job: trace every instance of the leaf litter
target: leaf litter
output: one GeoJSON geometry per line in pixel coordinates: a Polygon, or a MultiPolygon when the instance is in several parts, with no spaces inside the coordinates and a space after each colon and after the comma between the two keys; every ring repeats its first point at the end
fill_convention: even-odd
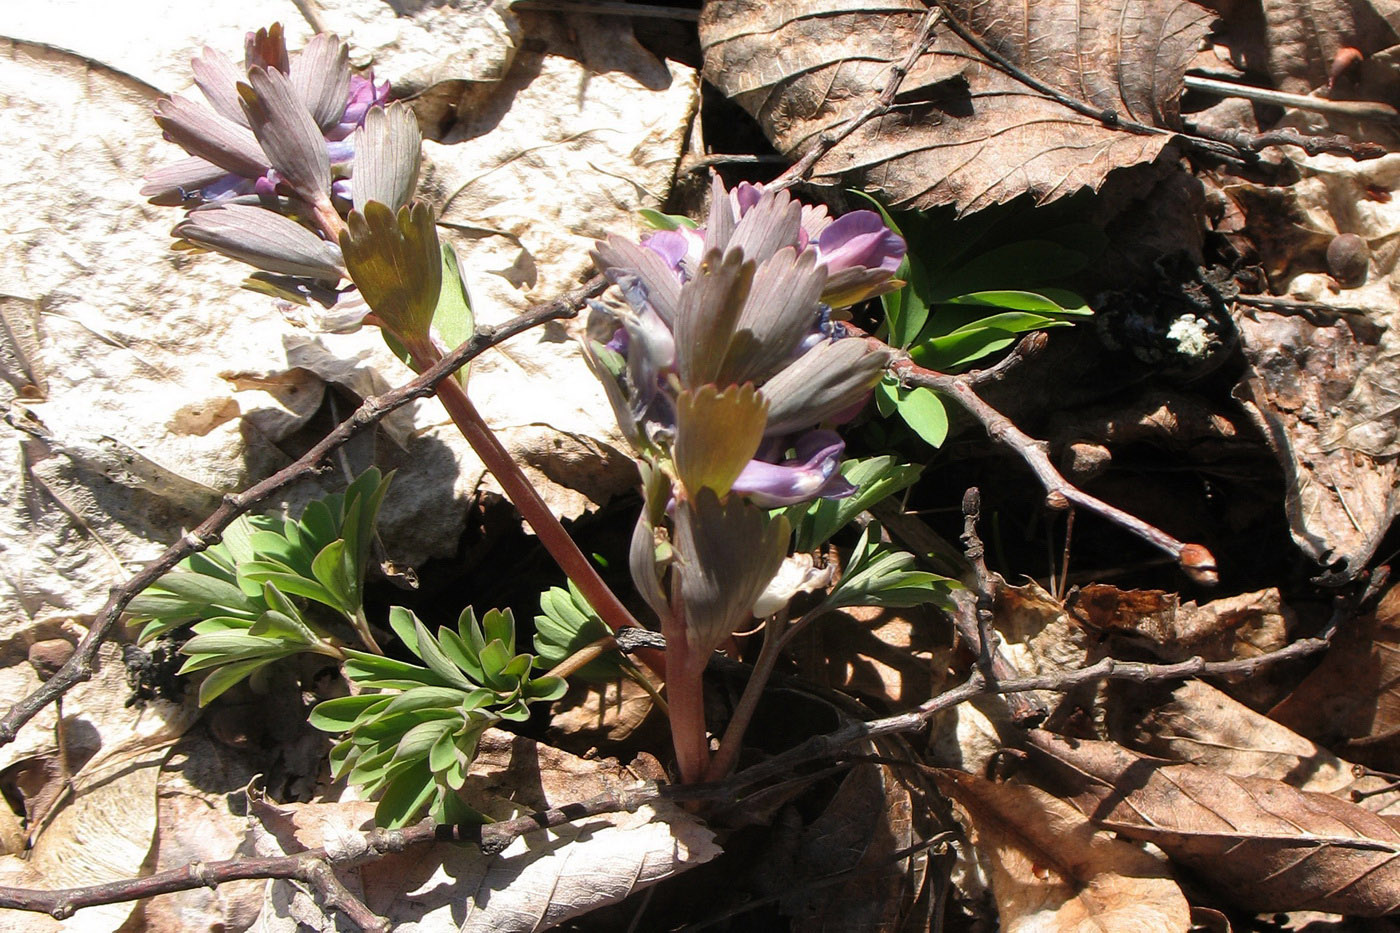
{"type": "MultiPolygon", "coordinates": [[[[1266,486],[1278,506],[1274,530],[1207,527],[1226,542],[1223,593],[1076,554],[1069,569],[1027,558],[1036,529],[1012,526],[1041,503],[1001,503],[990,595],[1004,676],[1065,677],[1108,656],[1132,663],[1248,662],[1318,630],[1316,572],[1352,579],[1381,557],[1395,513],[1394,213],[1395,155],[1367,161],[1290,149],[1212,162],[1174,134],[1224,128],[1305,130],[1394,145],[1392,126],[1333,112],[1194,100],[1187,71],[1343,103],[1393,100],[1398,19],[1390,4],[1279,0],[1202,6],[1169,0],[1127,0],[1079,7],[948,2],[890,108],[816,161],[817,182],[870,190],[893,208],[937,208],[967,218],[1017,199],[1077,206],[1115,234],[1101,288],[1215,262],[1231,282],[1190,269],[1195,294],[1215,298],[1230,355],[1217,371],[1135,349],[1109,354],[1084,333],[1129,335],[1142,323],[1092,298],[1102,323],[1061,335],[1008,386],[1066,463],[1083,454],[1075,479],[1151,490],[1151,471],[1189,473],[1223,525],[1235,520],[1232,484],[1266,486]],[[1191,445],[1204,437],[1273,458],[1279,477],[1234,477],[1191,445]],[[1263,579],[1230,552],[1285,552],[1263,579]],[[1037,424],[1035,405],[1063,410],[1037,424]]],[[[744,929],[746,910],[715,900],[716,884],[757,898],[747,909],[788,929],[929,929],[951,912],[1011,930],[1162,929],[1292,910],[1371,918],[1398,910],[1394,593],[1369,614],[1348,619],[1323,657],[1244,675],[983,697],[934,718],[927,745],[874,744],[843,774],[735,803],[712,826],[668,804],[527,836],[498,856],[438,843],[353,869],[346,883],[400,930],[622,928],[692,902],[744,929]],[[735,883],[738,832],[763,832],[764,870],[735,883]]],[[[253,17],[301,22],[291,3],[212,4],[203,23],[142,0],[154,39],[138,50],[89,5],[78,1],[20,10],[7,27],[0,79],[24,109],[8,180],[5,242],[27,261],[2,273],[0,397],[14,414],[0,430],[24,468],[2,477],[6,641],[1,646],[7,695],[34,688],[29,646],[77,636],[110,582],[232,489],[270,471],[336,392],[371,395],[404,378],[398,364],[366,340],[295,333],[205,259],[198,292],[160,245],[167,220],[136,205],[121,186],[157,155],[145,110],[202,42],[233,47],[253,17]],[[33,126],[56,139],[78,123],[107,146],[37,152],[33,126]],[[61,214],[108,225],[55,238],[27,217],[61,214]],[[172,309],[151,339],[152,308],[172,309]]],[[[573,286],[590,271],[586,245],[605,231],[633,229],[636,208],[678,209],[669,194],[688,134],[696,157],[714,156],[691,67],[653,57],[626,23],[489,2],[412,6],[324,0],[324,21],[352,37],[351,56],[410,91],[429,142],[428,185],[461,252],[485,323],[573,286]]],[[[271,736],[246,727],[260,695],[234,696],[183,739],[193,716],[169,704],[128,711],[122,659],[109,650],[97,682],[115,703],[68,695],[69,748],[56,746],[53,717],[37,719],[4,753],[6,882],[45,887],[229,857],[240,842],[265,854],[358,844],[375,806],[323,781],[318,736],[271,736]],[[282,750],[239,818],[227,796],[249,782],[249,750],[282,750]],[[72,857],[95,831],[111,845],[72,857]],[[45,820],[28,861],[14,853],[45,820]]],[[[790,159],[867,106],[928,24],[930,5],[709,0],[689,60],[790,159]]],[[[633,482],[599,394],[562,326],[478,362],[472,390],[561,513],[579,515],[633,482]]],[[[976,651],[938,615],[903,610],[833,622],[792,653],[793,670],[827,695],[773,691],[787,719],[755,758],[836,724],[911,709],[973,671],[976,651]]],[[[607,787],[664,776],[649,692],[630,682],[577,695],[542,743],[491,731],[469,781],[474,799],[495,817],[578,800],[607,787]],[[640,753],[630,771],[606,755],[640,753]]],[[[399,462],[416,497],[386,504],[385,550],[408,565],[455,549],[465,521],[460,503],[489,486],[428,404],[390,424],[378,455],[399,462]]],[[[302,888],[282,881],[82,911],[62,926],[19,914],[25,929],[178,929],[191,914],[227,928],[331,929],[336,922],[302,888]]],[[[972,444],[953,422],[944,464],[972,444]]],[[[1075,546],[1102,533],[1080,520],[1075,546]]]]}

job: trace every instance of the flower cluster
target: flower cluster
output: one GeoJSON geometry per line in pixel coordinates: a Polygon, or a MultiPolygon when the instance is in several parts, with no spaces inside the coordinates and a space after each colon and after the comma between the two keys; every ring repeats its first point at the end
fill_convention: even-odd
{"type": "Polygon", "coordinates": [[[369,229],[396,226],[406,231],[399,239],[433,242],[411,258],[429,260],[420,270],[429,275],[439,267],[436,236],[412,236],[431,216],[408,217],[405,210],[417,185],[421,140],[415,117],[405,104],[388,105],[389,84],[351,73],[346,43],[330,34],[317,34],[300,53],[289,54],[280,25],[248,34],[242,67],[210,47],[191,62],[204,102],[176,94],[156,104],[156,123],[191,157],[149,172],[142,193],[157,204],[186,207],[189,213],[172,231],[185,245],[222,253],[257,268],[250,285],[304,305],[311,298],[334,311],[317,319],[327,330],[357,326],[372,309],[354,290],[339,287],[344,278],[360,282],[345,240],[369,229]]]}
{"type": "Polygon", "coordinates": [[[858,410],[890,361],[888,354],[861,339],[845,338],[832,323],[832,312],[901,285],[893,278],[906,246],[873,212],[860,211],[832,220],[824,209],[801,205],[785,193],[745,184],[729,191],[716,179],[706,226],[657,232],[638,244],[614,235],[597,244],[593,257],[626,299],[621,310],[593,305],[620,325],[607,347],[593,346],[591,356],[625,433],[642,459],[646,506],[634,537],[630,564],[635,583],[668,630],[668,646],[684,641],[692,663],[703,666],[709,653],[747,620],[787,554],[789,531],[786,519],[769,517],[769,509],[853,492],[838,470],[845,444],[831,428],[858,410]]]}

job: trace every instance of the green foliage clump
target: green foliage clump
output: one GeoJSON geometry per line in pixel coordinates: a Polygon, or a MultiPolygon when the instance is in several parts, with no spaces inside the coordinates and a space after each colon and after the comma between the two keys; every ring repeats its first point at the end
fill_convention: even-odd
{"type": "Polygon", "coordinates": [[[461,614],[456,632],[443,625],[435,637],[411,611],[396,607],[391,611],[390,626],[423,665],[347,649],[343,671],[358,693],[320,703],[311,713],[311,724],[324,731],[347,734],[330,753],[333,774],[380,796],[375,822],[392,829],[406,825],[426,812],[439,822],[458,823],[481,819],[459,796],[482,732],[497,721],[525,721],[530,703],[557,699],[567,688],[563,678],[530,676],[535,658],[515,651],[515,623],[510,611],[489,611],[479,623],[470,607],[461,614]]]}
{"type": "Polygon", "coordinates": [[[306,651],[340,659],[345,642],[337,632],[343,619],[369,647],[375,647],[363,614],[363,584],[378,512],[392,478],[371,467],[344,491],[309,503],[299,520],[243,515],[228,526],[220,542],[188,558],[129,603],[130,624],[142,626],[137,642],[144,645],[188,623],[193,634],[179,649],[187,658],[179,674],[210,671],[201,684],[198,701],[202,705],[276,661],[306,651]]]}

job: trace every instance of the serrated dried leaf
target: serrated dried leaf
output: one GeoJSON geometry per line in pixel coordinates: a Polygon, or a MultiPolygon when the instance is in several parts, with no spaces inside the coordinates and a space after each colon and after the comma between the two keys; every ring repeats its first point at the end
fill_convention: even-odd
{"type": "Polygon", "coordinates": [[[1189,905],[1161,859],[1092,825],[1069,804],[1033,787],[994,782],[959,771],[940,771],[934,775],[940,789],[958,803],[970,818],[973,843],[981,860],[990,864],[991,882],[1002,930],[1012,933],[1088,933],[1105,930],[1128,930],[1161,933],[1188,930],[1191,926],[1189,905]]]}
{"type": "MultiPolygon", "coordinates": [[[[943,9],[1015,66],[1092,110],[1165,130],[1161,134],[1133,133],[1060,104],[993,66],[942,23],[931,50],[918,60],[895,109],[863,126],[816,163],[818,181],[879,189],[893,205],[923,209],[948,203],[969,212],[1029,193],[1042,203],[1087,187],[1097,189],[1112,169],[1153,160],[1171,137],[1184,73],[1206,31],[1209,12],[1179,0],[1112,0],[1104,3],[1063,5],[959,0],[943,9]]],[[[777,148],[795,158],[821,133],[852,117],[883,90],[890,67],[914,47],[926,6],[909,0],[873,9],[855,1],[837,5],[811,0],[759,5],[745,0],[711,0],[702,11],[700,30],[707,77],[754,115],[777,148]]]]}
{"type": "Polygon", "coordinates": [[[1358,916],[1380,916],[1400,909],[1400,828],[1384,818],[1335,796],[1298,790],[1277,780],[1233,777],[1214,769],[1144,757],[1111,742],[1071,741],[1038,729],[1029,735],[1034,757],[1057,784],[1064,785],[1076,807],[1097,824],[1132,839],[1155,843],[1174,861],[1196,872],[1240,908],[1258,911],[1319,910],[1358,916]]]}

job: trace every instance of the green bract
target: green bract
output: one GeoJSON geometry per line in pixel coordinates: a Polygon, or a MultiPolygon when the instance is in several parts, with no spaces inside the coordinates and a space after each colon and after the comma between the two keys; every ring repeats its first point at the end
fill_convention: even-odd
{"type": "Polygon", "coordinates": [[[390,829],[405,826],[427,811],[438,822],[457,823],[481,819],[459,796],[482,732],[498,720],[526,720],[530,703],[557,699],[567,688],[561,677],[530,677],[534,657],[515,653],[515,625],[511,612],[491,610],[479,623],[470,607],[460,615],[457,632],[443,626],[435,637],[411,611],[396,606],[390,613],[391,627],[424,666],[348,649],[343,673],[361,692],[321,703],[311,712],[311,724],[325,731],[349,733],[331,752],[332,772],[371,794],[381,794],[375,822],[390,829]]]}
{"type": "Polygon", "coordinates": [[[211,670],[201,685],[199,700],[202,705],[272,662],[297,653],[310,652],[341,658],[343,641],[331,630],[334,617],[322,610],[319,621],[313,603],[332,609],[354,628],[368,646],[375,647],[362,611],[363,579],[378,511],[391,478],[371,467],[342,492],[309,503],[300,520],[244,515],[229,525],[218,544],[188,558],[129,603],[130,624],[143,626],[137,640],[143,644],[190,622],[193,635],[180,649],[188,658],[179,673],[211,670]]]}

